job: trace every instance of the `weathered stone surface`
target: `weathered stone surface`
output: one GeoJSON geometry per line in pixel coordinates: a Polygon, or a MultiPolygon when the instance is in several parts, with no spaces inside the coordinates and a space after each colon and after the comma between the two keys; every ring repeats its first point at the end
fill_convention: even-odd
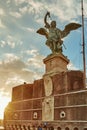
{"type": "Polygon", "coordinates": [[[12,101],[16,101],[19,100],[19,101],[24,99],[28,99],[32,98],[33,94],[33,84],[24,84],[20,85],[16,87],[15,86],[12,90],[12,101]]]}
{"type": "Polygon", "coordinates": [[[53,89],[53,85],[52,78],[49,76],[44,76],[44,84],[45,96],[49,96],[52,95],[53,89]]]}
{"type": "Polygon", "coordinates": [[[45,64],[45,69],[46,73],[44,74],[48,74],[53,75],[60,72],[66,72],[67,70],[67,65],[69,62],[69,60],[67,59],[68,58],[61,54],[54,54],[52,55],[51,55],[44,59],[43,61],[45,64]]]}
{"type": "Polygon", "coordinates": [[[37,109],[42,108],[42,100],[40,99],[35,99],[37,100],[33,100],[33,109],[37,109]]]}
{"type": "Polygon", "coordinates": [[[22,106],[22,110],[33,109],[33,101],[31,100],[26,100],[28,101],[23,101],[21,102],[22,106]]]}
{"type": "Polygon", "coordinates": [[[39,98],[43,96],[44,96],[44,86],[43,79],[41,79],[36,81],[35,81],[33,85],[33,98],[39,98]]]}
{"type": "Polygon", "coordinates": [[[25,84],[23,88],[23,99],[31,99],[33,96],[33,84],[25,84]]]}
{"type": "Polygon", "coordinates": [[[32,111],[23,111],[21,115],[21,119],[24,120],[32,120],[32,111]]]}
{"type": "Polygon", "coordinates": [[[62,72],[58,74],[57,74],[53,76],[52,75],[53,88],[53,94],[55,95],[59,93],[64,93],[66,91],[67,87],[67,78],[66,73],[62,73],[62,72]]]}
{"type": "Polygon", "coordinates": [[[43,100],[42,105],[42,121],[53,121],[54,119],[54,97],[50,96],[52,97],[47,97],[43,100]]]}
{"type": "Polygon", "coordinates": [[[75,90],[79,90],[83,88],[84,88],[84,81],[83,76],[83,72],[79,71],[70,71],[68,72],[67,73],[67,77],[68,77],[67,81],[68,85],[68,91],[75,90]]]}
{"type": "Polygon", "coordinates": [[[22,100],[23,98],[23,94],[22,89],[23,91],[23,85],[19,85],[21,86],[14,87],[12,90],[12,101],[22,100]]]}

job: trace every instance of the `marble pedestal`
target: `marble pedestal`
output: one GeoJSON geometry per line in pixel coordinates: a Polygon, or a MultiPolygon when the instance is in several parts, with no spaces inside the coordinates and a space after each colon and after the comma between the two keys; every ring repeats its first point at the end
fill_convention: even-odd
{"type": "Polygon", "coordinates": [[[50,75],[48,74],[53,75],[57,73],[64,72],[68,71],[67,70],[67,66],[69,62],[70,61],[66,58],[68,57],[66,57],[62,54],[60,53],[56,53],[58,54],[54,54],[50,55],[43,60],[43,61],[45,65],[45,75],[50,75]]]}

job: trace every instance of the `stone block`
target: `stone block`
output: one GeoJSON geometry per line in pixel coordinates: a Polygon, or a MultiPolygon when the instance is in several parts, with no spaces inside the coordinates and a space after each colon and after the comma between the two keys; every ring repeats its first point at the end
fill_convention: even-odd
{"type": "Polygon", "coordinates": [[[67,65],[69,62],[70,61],[66,58],[68,57],[66,57],[62,54],[53,54],[49,56],[43,60],[43,61],[45,65],[45,69],[46,73],[44,74],[49,74],[54,75],[56,73],[63,72],[67,71],[67,65]]]}

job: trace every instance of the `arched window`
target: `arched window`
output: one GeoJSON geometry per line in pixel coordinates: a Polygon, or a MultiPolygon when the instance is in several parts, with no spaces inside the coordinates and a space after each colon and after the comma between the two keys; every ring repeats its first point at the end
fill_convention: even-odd
{"type": "Polygon", "coordinates": [[[54,130],[54,128],[55,127],[51,126],[50,125],[49,130],[54,130]]]}
{"type": "Polygon", "coordinates": [[[25,130],[26,128],[25,124],[24,126],[23,124],[23,129],[25,130]]]}
{"type": "Polygon", "coordinates": [[[38,126],[38,130],[42,130],[42,127],[40,126],[38,126]]]}
{"type": "Polygon", "coordinates": [[[75,126],[74,130],[78,130],[77,126],[76,128],[75,126]]]}
{"type": "Polygon", "coordinates": [[[30,130],[30,126],[27,126],[28,130],[30,130]]]}
{"type": "MultiPolygon", "coordinates": [[[[33,124],[32,128],[34,128],[31,130],[35,130],[35,126],[33,124]]],[[[29,128],[28,130],[30,130],[29,128]]]]}
{"type": "Polygon", "coordinates": [[[44,130],[47,130],[47,128],[46,124],[43,126],[44,130]]]}
{"type": "Polygon", "coordinates": [[[68,126],[67,128],[66,126],[65,130],[69,130],[68,126]]]}
{"type": "Polygon", "coordinates": [[[61,127],[57,127],[57,130],[61,130],[61,127]]]}

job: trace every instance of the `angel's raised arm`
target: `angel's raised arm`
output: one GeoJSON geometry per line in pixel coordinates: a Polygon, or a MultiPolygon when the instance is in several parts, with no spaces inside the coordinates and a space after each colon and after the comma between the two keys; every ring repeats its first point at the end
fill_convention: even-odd
{"type": "Polygon", "coordinates": [[[47,16],[51,17],[50,16],[50,14],[51,13],[47,12],[44,18],[45,27],[48,28],[50,28],[50,25],[47,21],[47,16]]]}

